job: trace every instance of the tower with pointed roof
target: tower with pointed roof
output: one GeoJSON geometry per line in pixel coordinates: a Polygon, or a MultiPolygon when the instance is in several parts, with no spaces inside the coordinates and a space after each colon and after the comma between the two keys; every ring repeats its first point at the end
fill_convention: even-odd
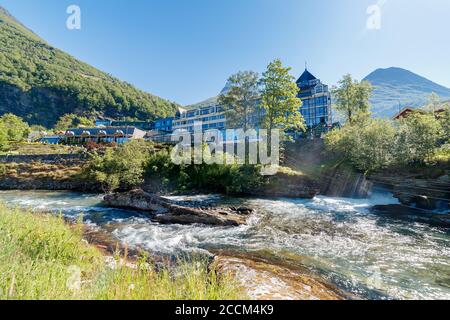
{"type": "Polygon", "coordinates": [[[300,111],[304,118],[307,127],[313,129],[318,127],[327,128],[331,127],[332,123],[331,106],[331,95],[328,86],[323,83],[305,68],[305,70],[296,82],[300,90],[298,97],[302,100],[302,106],[300,111]]]}

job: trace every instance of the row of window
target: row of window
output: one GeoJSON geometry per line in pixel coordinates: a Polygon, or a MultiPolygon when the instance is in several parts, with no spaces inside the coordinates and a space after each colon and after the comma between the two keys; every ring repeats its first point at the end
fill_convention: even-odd
{"type": "Polygon", "coordinates": [[[329,98],[326,96],[320,96],[322,97],[318,97],[309,99],[302,100],[302,106],[306,108],[309,107],[324,105],[328,105],[329,103],[329,98]]]}
{"type": "Polygon", "coordinates": [[[209,117],[205,117],[195,120],[178,121],[173,125],[177,126],[189,124],[194,124],[196,120],[197,121],[200,121],[205,122],[219,120],[225,119],[225,115],[223,114],[221,115],[213,116],[209,117]]]}
{"type": "Polygon", "coordinates": [[[193,110],[188,111],[180,116],[182,118],[191,118],[200,115],[206,115],[214,113],[219,113],[224,111],[223,107],[221,106],[215,106],[211,107],[193,110]]]}
{"type": "MultiPolygon", "coordinates": [[[[213,129],[221,129],[225,128],[225,122],[218,122],[220,123],[203,124],[202,126],[202,130],[213,129]]],[[[194,126],[189,126],[185,128],[188,131],[194,131],[194,126]]]]}
{"type": "Polygon", "coordinates": [[[329,113],[328,107],[318,107],[316,108],[301,108],[300,111],[301,113],[305,118],[317,116],[327,116],[329,113]]]}

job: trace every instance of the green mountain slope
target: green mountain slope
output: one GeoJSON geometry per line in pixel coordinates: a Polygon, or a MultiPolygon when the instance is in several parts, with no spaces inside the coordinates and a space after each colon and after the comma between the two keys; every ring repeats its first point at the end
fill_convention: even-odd
{"type": "Polygon", "coordinates": [[[401,107],[422,107],[427,103],[429,95],[433,92],[439,95],[442,100],[450,98],[450,89],[435,83],[423,77],[401,68],[389,68],[385,69],[378,69],[371,73],[364,79],[370,82],[375,87],[371,101],[374,114],[381,117],[391,117],[396,114],[401,107]]]}
{"type": "Polygon", "coordinates": [[[51,46],[11,16],[4,8],[0,7],[0,115],[5,113],[10,112],[22,117],[31,124],[41,124],[49,127],[53,126],[59,117],[67,113],[74,113],[88,115],[93,114],[116,118],[123,118],[127,117],[148,120],[173,114],[179,105],[141,91],[130,85],[94,68],[51,46]]]}

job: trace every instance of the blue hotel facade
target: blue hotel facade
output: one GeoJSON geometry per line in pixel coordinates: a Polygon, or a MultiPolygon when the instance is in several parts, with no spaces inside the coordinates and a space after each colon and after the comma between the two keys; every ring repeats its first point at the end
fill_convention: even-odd
{"type": "MultiPolygon", "coordinates": [[[[196,123],[201,123],[203,131],[210,129],[214,129],[223,130],[228,128],[224,108],[220,104],[217,96],[200,103],[184,108],[180,108],[173,117],[169,117],[146,122],[134,121],[118,121],[98,120],[95,126],[116,127],[133,127],[147,132],[147,139],[158,141],[169,141],[172,135],[175,130],[181,131],[194,132],[196,123]]],[[[311,135],[320,136],[322,132],[329,130],[332,126],[331,94],[328,86],[323,83],[306,69],[296,82],[297,85],[300,90],[298,96],[302,101],[302,105],[300,111],[305,121],[305,124],[311,135]]],[[[259,111],[258,116],[254,120],[254,126],[258,127],[261,114],[259,111]]],[[[294,137],[300,137],[305,135],[303,133],[295,133],[294,137]]]]}
{"type": "Polygon", "coordinates": [[[302,106],[300,111],[305,121],[306,126],[310,129],[318,127],[330,128],[332,124],[331,95],[328,86],[324,84],[306,69],[304,72],[296,82],[300,90],[298,97],[302,100],[302,106]]]}
{"type": "Polygon", "coordinates": [[[173,130],[173,125],[174,117],[167,117],[169,118],[164,118],[155,120],[154,123],[154,127],[153,129],[157,131],[170,132],[174,131],[173,130]]]}

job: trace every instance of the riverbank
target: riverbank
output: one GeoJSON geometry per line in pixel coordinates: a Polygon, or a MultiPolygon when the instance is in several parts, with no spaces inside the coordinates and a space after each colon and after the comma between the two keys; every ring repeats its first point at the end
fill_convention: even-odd
{"type": "Polygon", "coordinates": [[[2,276],[0,283],[0,299],[48,299],[53,300],[70,299],[123,300],[146,299],[150,300],[161,299],[207,299],[308,300],[341,300],[346,298],[339,290],[310,275],[265,262],[222,254],[215,255],[214,259],[198,258],[182,261],[153,256],[117,243],[109,234],[78,223],[68,225],[63,218],[52,215],[32,213],[23,210],[6,208],[0,203],[0,245],[4,248],[0,268],[2,276]]]}
{"type": "MultiPolygon", "coordinates": [[[[235,227],[205,225],[201,224],[161,224],[152,220],[147,214],[131,210],[104,207],[101,203],[103,194],[48,191],[0,191],[0,198],[11,206],[32,207],[35,212],[52,212],[57,215],[61,213],[74,222],[81,214],[85,223],[93,232],[84,239],[113,253],[117,242],[129,248],[129,256],[136,251],[146,251],[154,261],[173,261],[174,257],[201,256],[210,259],[217,255],[263,262],[271,266],[287,268],[307,277],[312,277],[328,287],[336,287],[347,295],[362,299],[449,299],[447,272],[449,261],[450,242],[447,229],[406,216],[401,219],[369,210],[376,205],[399,204],[391,193],[374,190],[369,199],[354,199],[319,196],[312,199],[296,199],[278,198],[272,199],[227,197],[214,194],[171,196],[167,198],[184,206],[216,208],[231,207],[246,207],[254,209],[246,224],[235,227]]],[[[253,268],[242,268],[249,272],[253,272],[253,268]]],[[[249,297],[256,292],[250,291],[249,297]]],[[[251,288],[257,291],[257,286],[251,288]]]]}
{"type": "MultiPolygon", "coordinates": [[[[71,156],[66,159],[58,155],[40,155],[27,157],[22,155],[20,159],[16,157],[4,158],[0,163],[0,190],[42,190],[92,192],[105,192],[101,184],[86,176],[83,168],[87,165],[89,157],[83,156],[71,156]]],[[[286,168],[280,167],[279,171],[275,176],[257,177],[262,181],[257,184],[248,186],[245,176],[252,174],[236,172],[236,175],[242,175],[244,188],[234,187],[235,181],[230,181],[230,187],[237,189],[231,193],[237,196],[251,195],[256,196],[302,198],[310,199],[320,193],[320,184],[306,174],[286,168]]],[[[151,193],[159,193],[163,191],[170,194],[191,192],[195,193],[210,192],[221,189],[214,188],[207,190],[193,186],[189,188],[168,188],[160,178],[148,176],[142,184],[135,186],[151,193]]],[[[210,184],[225,183],[218,172],[216,177],[209,177],[210,184]]],[[[130,188],[122,188],[121,191],[128,192],[130,188]]]]}
{"type": "Polygon", "coordinates": [[[2,258],[0,262],[0,299],[38,300],[89,299],[107,300],[116,299],[124,300],[186,299],[190,300],[201,299],[237,299],[246,298],[245,294],[237,288],[233,279],[223,272],[219,277],[206,261],[179,262],[172,268],[159,266],[158,270],[148,260],[146,255],[140,255],[134,262],[127,262],[127,252],[122,256],[106,256],[94,246],[83,240],[82,225],[67,225],[62,218],[51,215],[33,213],[19,209],[12,209],[0,204],[0,246],[2,250],[2,258]]]}

